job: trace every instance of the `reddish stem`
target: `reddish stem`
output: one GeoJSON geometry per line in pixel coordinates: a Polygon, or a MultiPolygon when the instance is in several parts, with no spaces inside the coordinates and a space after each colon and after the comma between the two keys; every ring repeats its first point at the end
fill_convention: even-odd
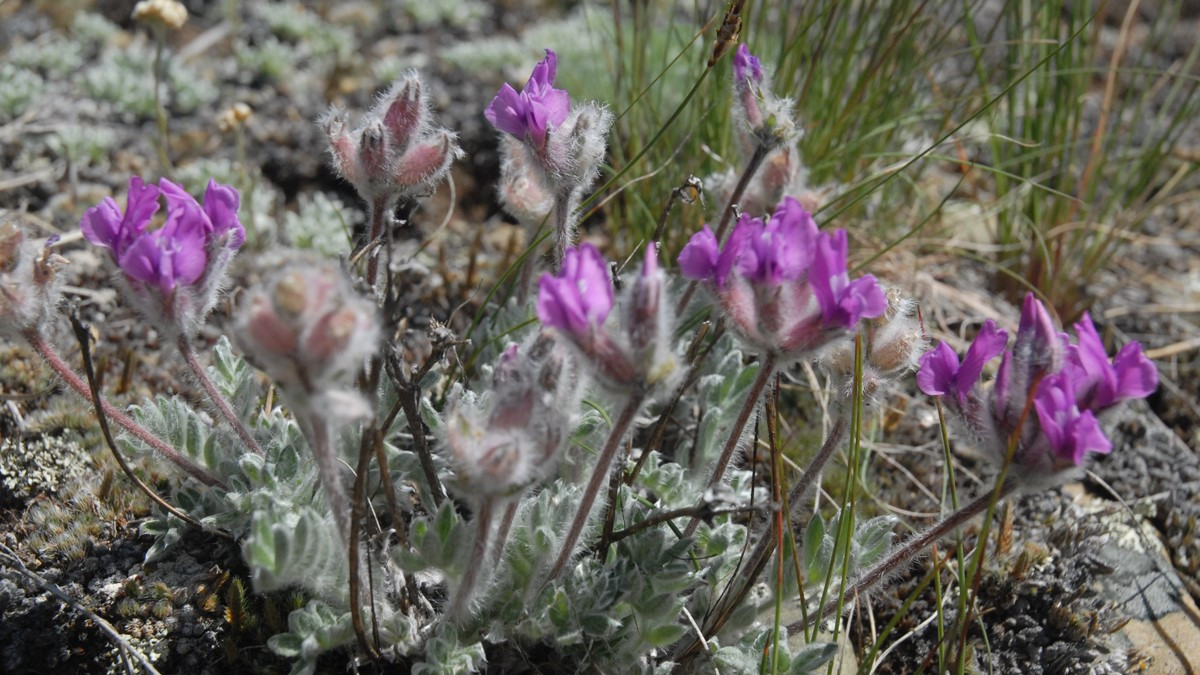
{"type": "MultiPolygon", "coordinates": [[[[223,483],[203,468],[181,454],[168,444],[140,425],[127,415],[114,407],[101,396],[99,403],[106,416],[118,424],[128,433],[150,447],[169,460],[186,473],[206,485],[224,487],[223,483]]],[[[31,329],[23,332],[25,338],[34,349],[44,358],[47,363],[68,385],[74,391],[90,403],[96,404],[86,383],[62,358],[56,351],[40,334],[31,329]]]]}
{"type": "Polygon", "coordinates": [[[228,402],[208,376],[198,359],[195,351],[185,336],[179,335],[177,342],[178,346],[185,360],[207,394],[210,400],[246,447],[262,457],[266,454],[258,443],[254,440],[245,424],[237,416],[228,402]]]}

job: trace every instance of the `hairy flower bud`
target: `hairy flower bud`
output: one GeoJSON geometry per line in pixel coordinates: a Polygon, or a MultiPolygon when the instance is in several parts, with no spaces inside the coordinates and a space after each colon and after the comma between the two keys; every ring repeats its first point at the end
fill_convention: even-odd
{"type": "Polygon", "coordinates": [[[505,350],[496,366],[491,390],[481,397],[461,390],[454,396],[445,413],[447,448],[456,472],[456,484],[465,498],[474,500],[515,496],[551,473],[569,436],[571,413],[577,406],[579,395],[578,381],[562,376],[563,364],[569,357],[549,333],[541,333],[523,347],[514,344],[505,350]]]}
{"type": "Polygon", "coordinates": [[[56,238],[52,238],[40,252],[34,245],[26,240],[23,231],[11,222],[0,223],[0,337],[15,338],[23,331],[37,328],[50,320],[60,298],[63,280],[58,272],[59,268],[67,262],[65,258],[53,253],[50,247],[56,238]]]}
{"type": "Polygon", "coordinates": [[[455,133],[434,126],[428,96],[417,73],[411,70],[393,85],[365,115],[361,125],[353,131],[347,131],[344,112],[334,107],[321,120],[331,155],[333,168],[350,183],[368,204],[379,204],[384,208],[402,198],[413,197],[430,189],[445,177],[453,160],[462,156],[455,133]]]}
{"type": "MultiPolygon", "coordinates": [[[[297,260],[286,265],[265,284],[249,290],[238,313],[235,334],[238,343],[251,361],[267,373],[293,400],[293,405],[303,405],[318,397],[346,402],[354,400],[347,392],[351,380],[377,348],[379,328],[374,305],[354,292],[350,281],[342,271],[327,263],[308,260],[297,260]]],[[[349,416],[364,414],[355,404],[343,411],[349,416]]]]}

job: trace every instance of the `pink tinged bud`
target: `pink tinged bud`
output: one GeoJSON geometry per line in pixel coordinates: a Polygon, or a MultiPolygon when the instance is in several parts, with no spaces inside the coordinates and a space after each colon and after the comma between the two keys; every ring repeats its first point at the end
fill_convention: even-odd
{"type": "Polygon", "coordinates": [[[431,179],[446,169],[454,157],[455,152],[454,137],[450,132],[444,131],[436,137],[426,142],[414,145],[407,150],[397,163],[395,178],[397,184],[407,186],[419,185],[431,179]]]}
{"type": "Polygon", "coordinates": [[[327,139],[335,168],[339,174],[352,183],[358,184],[363,178],[358,170],[359,164],[358,149],[351,136],[344,131],[344,120],[339,113],[334,113],[325,121],[325,128],[327,139]]]}
{"type": "Polygon", "coordinates": [[[261,295],[251,300],[251,305],[248,309],[249,318],[246,325],[247,330],[250,335],[263,349],[278,355],[290,355],[295,351],[297,343],[297,334],[295,328],[290,323],[279,316],[271,302],[261,295]]]}
{"type": "Polygon", "coordinates": [[[634,287],[632,320],[629,330],[634,349],[641,350],[653,343],[658,331],[658,314],[660,310],[661,281],[658,270],[657,246],[651,241],[646,247],[643,266],[634,287]]]}
{"type": "Polygon", "coordinates": [[[1034,403],[1040,425],[1052,451],[1062,464],[1069,462],[1075,466],[1081,466],[1087,452],[1106,454],[1111,452],[1112,447],[1091,410],[1080,411],[1075,399],[1074,387],[1067,373],[1058,373],[1044,379],[1039,386],[1034,403]]]}
{"type": "Polygon", "coordinates": [[[333,358],[343,350],[358,328],[359,318],[355,310],[347,307],[329,312],[317,320],[306,337],[304,345],[304,356],[320,360],[328,360],[333,358]]]}
{"type": "Polygon", "coordinates": [[[422,99],[421,81],[411,72],[390,97],[390,101],[383,119],[383,123],[391,137],[393,145],[401,148],[407,145],[411,136],[420,127],[424,110],[422,99]]]}
{"type": "Polygon", "coordinates": [[[595,247],[588,243],[578,247],[571,247],[567,249],[559,276],[543,275],[539,281],[539,293],[537,303],[537,315],[543,324],[554,327],[573,337],[585,336],[604,322],[613,305],[614,293],[603,258],[595,247]]]}
{"type": "Polygon", "coordinates": [[[361,135],[358,153],[360,161],[360,169],[364,178],[369,181],[383,181],[387,179],[388,149],[388,142],[385,136],[385,131],[381,123],[375,122],[367,126],[361,135]]]}

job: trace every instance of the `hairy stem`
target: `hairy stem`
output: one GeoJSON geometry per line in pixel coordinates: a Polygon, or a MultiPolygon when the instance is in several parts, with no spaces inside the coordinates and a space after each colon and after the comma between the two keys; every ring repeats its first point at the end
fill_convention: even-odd
{"type": "Polygon", "coordinates": [[[229,403],[208,376],[198,359],[195,351],[186,337],[181,334],[177,340],[177,344],[187,364],[200,383],[210,400],[246,447],[260,456],[264,456],[265,452],[252,436],[249,430],[233,410],[229,403]]]}
{"type": "Polygon", "coordinates": [[[380,198],[368,203],[369,234],[365,249],[367,259],[366,280],[368,285],[374,290],[377,282],[379,265],[379,257],[382,253],[382,247],[378,243],[381,237],[390,235],[389,229],[393,218],[392,206],[388,199],[380,198]]]}
{"type": "Polygon", "coordinates": [[[621,443],[630,428],[643,400],[642,395],[633,395],[629,399],[616,420],[587,485],[574,519],[564,540],[561,551],[546,576],[544,584],[551,582],[561,573],[570,559],[573,549],[579,538],[601,487],[606,481],[612,462],[621,443]]]}
{"type": "Polygon", "coordinates": [[[307,426],[311,436],[309,440],[312,446],[322,487],[338,528],[342,542],[349,542],[351,527],[350,502],[340,477],[339,463],[333,444],[333,433],[319,415],[311,415],[307,426]]]}
{"type": "Polygon", "coordinates": [[[559,191],[554,198],[553,215],[555,230],[555,240],[554,257],[552,263],[552,270],[556,275],[561,268],[565,255],[566,248],[573,243],[573,225],[572,218],[574,210],[573,206],[572,191],[559,191]]]}
{"type": "Polygon", "coordinates": [[[491,559],[495,564],[499,564],[502,559],[508,536],[513,525],[520,501],[519,499],[514,499],[508,505],[502,517],[496,537],[492,547],[491,559]]]}
{"type": "MultiPolygon", "coordinates": [[[[892,552],[888,557],[857,577],[851,585],[847,587],[841,598],[830,599],[819,611],[809,615],[808,619],[788,625],[788,636],[793,635],[822,620],[837,613],[838,607],[844,603],[844,598],[857,598],[875,584],[894,572],[929,545],[956,530],[975,516],[987,510],[996,500],[1012,493],[1016,484],[1002,485],[997,491],[989,490],[957,511],[950,514],[923,533],[911,537],[892,552]]],[[[986,546],[986,541],[979,541],[977,546],[986,546]]]]}
{"type": "Polygon", "coordinates": [[[88,386],[78,374],[73,370],[41,335],[32,330],[27,330],[22,334],[29,343],[45,360],[50,367],[79,395],[94,405],[99,405],[107,417],[115,422],[131,435],[146,444],[195,479],[209,486],[226,487],[222,482],[202,467],[180,453],[164,441],[137,423],[133,419],[114,407],[102,397],[94,399],[88,386]]]}
{"type": "MultiPolygon", "coordinates": [[[[363,597],[360,570],[360,540],[361,532],[359,524],[363,517],[365,508],[364,492],[372,456],[371,446],[375,445],[376,435],[371,429],[364,428],[360,441],[360,447],[356,470],[353,499],[350,504],[350,523],[348,535],[349,585],[350,604],[352,623],[359,646],[373,659],[378,660],[380,656],[375,642],[367,638],[361,610],[363,597]]],[[[367,596],[372,603],[372,612],[374,612],[374,600],[368,592],[367,596]]]]}
{"type": "Polygon", "coordinates": [[[485,497],[475,515],[476,534],[469,560],[463,576],[451,602],[447,606],[446,615],[454,620],[461,620],[467,617],[470,603],[482,569],[487,561],[489,536],[494,516],[495,500],[491,497],[485,497]]]}
{"type": "MultiPolygon", "coordinates": [[[[742,436],[743,431],[757,407],[765,387],[774,375],[777,367],[777,359],[775,354],[769,352],[762,357],[756,379],[753,383],[741,410],[732,427],[727,441],[714,467],[712,475],[707,484],[705,492],[719,484],[722,479],[742,436]]],[[[698,527],[700,520],[697,516],[691,520],[684,532],[684,536],[691,536],[698,527]]]]}

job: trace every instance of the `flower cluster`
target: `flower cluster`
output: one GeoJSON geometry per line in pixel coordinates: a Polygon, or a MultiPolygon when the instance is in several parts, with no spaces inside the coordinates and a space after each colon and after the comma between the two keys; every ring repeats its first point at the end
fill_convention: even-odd
{"type": "MultiPolygon", "coordinates": [[[[874,403],[884,384],[916,369],[920,358],[927,348],[927,342],[918,318],[916,301],[903,297],[894,287],[885,290],[888,305],[883,315],[863,321],[863,353],[861,385],[865,403],[874,403]]],[[[821,358],[822,364],[836,375],[834,381],[843,381],[846,386],[839,393],[845,399],[851,397],[855,370],[855,351],[854,340],[847,336],[821,358]]]]}
{"type": "Polygon", "coordinates": [[[347,132],[344,111],[334,108],[320,121],[325,131],[335,170],[353,185],[358,193],[372,208],[387,209],[400,199],[412,197],[430,189],[444,178],[453,160],[462,156],[455,133],[434,125],[428,95],[417,72],[411,71],[390,88],[364,117],[358,128],[347,132]]]}
{"type": "Polygon", "coordinates": [[[567,248],[562,268],[558,275],[545,274],[539,280],[537,315],[543,325],[554,328],[574,345],[606,384],[615,388],[646,393],[655,388],[668,387],[679,372],[679,359],[671,345],[673,314],[662,298],[664,282],[657,263],[656,248],[653,244],[647,246],[643,266],[636,280],[630,285],[621,303],[625,310],[622,320],[623,330],[610,330],[605,323],[614,305],[614,290],[604,259],[593,245],[567,248]]]}
{"type": "Polygon", "coordinates": [[[795,199],[787,196],[767,222],[743,214],[723,248],[707,225],[692,237],[677,259],[684,277],[704,281],[714,293],[742,338],[761,352],[772,352],[786,360],[796,360],[849,333],[861,319],[882,316],[888,304],[884,293],[870,274],[851,281],[847,269],[848,238],[844,230],[820,232],[808,211],[795,199]]]}
{"type": "Polygon", "coordinates": [[[111,256],[123,273],[131,299],[152,319],[168,330],[190,334],[215,303],[225,279],[226,269],[234,253],[245,242],[245,231],[237,216],[240,200],[237,189],[210,180],[201,205],[180,186],[164,178],[155,186],[135,176],[130,179],[126,208],[123,213],[111,196],[86,212],[81,222],[82,233],[89,242],[108,249],[111,256]],[[160,195],[167,200],[166,222],[156,230],[149,227],[160,206],[160,195]]]}
{"type": "Polygon", "coordinates": [[[567,354],[548,332],[542,332],[523,348],[514,343],[506,349],[495,369],[491,391],[481,398],[459,393],[450,403],[445,414],[448,450],[456,468],[457,481],[463,496],[470,499],[519,496],[526,488],[552,471],[569,435],[572,415],[579,398],[578,382],[565,367],[567,354]]]}
{"type": "Polygon", "coordinates": [[[1128,343],[1111,361],[1087,313],[1075,324],[1076,342],[1070,342],[1066,334],[1058,332],[1041,302],[1030,293],[1024,300],[1018,332],[1012,348],[1007,350],[1008,335],[991,320],[986,321],[961,362],[951,347],[944,342],[922,356],[916,382],[924,393],[942,397],[948,411],[976,444],[1002,463],[1013,446],[1016,471],[1026,480],[1056,480],[1083,462],[1087,453],[1108,453],[1112,445],[1099,426],[1099,415],[1125,400],[1144,398],[1157,388],[1157,371],[1135,342],[1128,343]],[[979,383],[985,364],[1003,353],[993,386],[985,388],[979,383]]]}
{"type": "Polygon", "coordinates": [[[53,253],[49,242],[39,253],[33,245],[26,241],[23,231],[11,223],[0,223],[0,336],[14,338],[22,331],[36,329],[47,320],[57,305],[61,293],[62,279],[57,270],[67,260],[53,253]]]}
{"type": "Polygon", "coordinates": [[[606,150],[606,137],[614,118],[606,108],[592,102],[571,106],[568,92],[553,87],[557,69],[557,55],[547,48],[545,58],[535,66],[527,83],[519,93],[509,84],[504,84],[484,112],[485,119],[515,142],[503,141],[500,148],[502,157],[501,196],[506,209],[526,225],[553,210],[555,214],[556,249],[555,264],[560,264],[567,246],[575,240],[576,210],[582,192],[594,183],[606,150]],[[519,185],[531,186],[527,194],[516,193],[511,187],[519,185]]]}

